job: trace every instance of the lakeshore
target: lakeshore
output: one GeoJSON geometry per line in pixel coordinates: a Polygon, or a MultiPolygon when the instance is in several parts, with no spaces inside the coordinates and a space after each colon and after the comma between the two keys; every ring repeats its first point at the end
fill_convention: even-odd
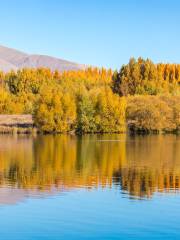
{"type": "MultiPolygon", "coordinates": [[[[4,115],[0,114],[0,134],[39,134],[44,132],[39,131],[37,127],[35,125],[33,120],[33,116],[29,114],[17,115],[4,115]]],[[[166,134],[170,133],[179,134],[179,130],[177,131],[171,130],[173,131],[160,131],[162,132],[154,131],[147,131],[143,129],[139,130],[140,129],[135,129],[135,125],[134,121],[129,121],[125,130],[123,133],[126,134],[130,133],[131,134],[149,134],[147,133],[156,134],[162,134],[166,133],[166,134]]],[[[83,135],[72,131],[65,134],[76,135],[83,135]]],[[[46,134],[60,134],[63,132],[46,132],[46,134]]],[[[102,134],[104,133],[99,133],[93,132],[95,133],[88,133],[91,134],[102,134]]],[[[122,132],[118,132],[115,134],[122,134],[122,132]]],[[[103,134],[110,134],[111,132],[109,133],[107,132],[103,134]]]]}
{"type": "Polygon", "coordinates": [[[28,114],[18,115],[12,114],[14,115],[5,115],[0,114],[0,134],[31,134],[37,132],[37,130],[34,124],[32,115],[28,114]]]}

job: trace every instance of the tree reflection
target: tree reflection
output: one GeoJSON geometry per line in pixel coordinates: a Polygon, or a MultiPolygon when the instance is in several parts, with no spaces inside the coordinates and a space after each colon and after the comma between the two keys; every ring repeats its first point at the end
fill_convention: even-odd
{"type": "Polygon", "coordinates": [[[1,136],[0,147],[0,186],[10,186],[14,188],[31,190],[29,189],[35,189],[39,191],[49,190],[53,188],[60,189],[71,189],[79,187],[89,188],[102,187],[116,187],[134,197],[151,197],[154,192],[159,191],[177,191],[180,187],[180,137],[173,135],[159,136],[145,136],[128,137],[125,135],[90,135],[79,137],[63,135],[55,136],[51,135],[46,136],[26,137],[1,136]]]}

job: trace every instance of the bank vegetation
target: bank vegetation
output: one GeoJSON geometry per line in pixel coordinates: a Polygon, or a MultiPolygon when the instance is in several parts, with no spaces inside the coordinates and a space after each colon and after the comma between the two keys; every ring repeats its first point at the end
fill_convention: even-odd
{"type": "Polygon", "coordinates": [[[89,68],[84,70],[63,72],[53,72],[48,69],[43,68],[35,69],[24,69],[16,72],[0,73],[0,115],[33,115],[33,125],[39,132],[48,133],[63,133],[72,132],[81,134],[84,133],[117,133],[124,132],[128,129],[137,132],[176,132],[180,131],[180,65],[176,64],[155,64],[148,59],[146,60],[140,58],[137,60],[131,58],[127,65],[123,65],[119,71],[105,70],[107,69],[89,68]]]}

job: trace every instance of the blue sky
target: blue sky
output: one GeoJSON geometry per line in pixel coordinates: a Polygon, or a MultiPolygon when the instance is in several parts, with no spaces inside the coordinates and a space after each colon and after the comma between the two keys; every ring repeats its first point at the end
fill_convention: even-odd
{"type": "Polygon", "coordinates": [[[123,0],[42,0],[5,0],[1,1],[0,44],[11,47],[31,53],[38,53],[50,55],[77,62],[93,65],[109,67],[114,69],[119,68],[123,63],[127,63],[130,57],[136,57],[141,56],[145,58],[149,57],[156,62],[180,62],[180,1],[176,0],[153,0],[149,1],[145,0],[123,0]]]}

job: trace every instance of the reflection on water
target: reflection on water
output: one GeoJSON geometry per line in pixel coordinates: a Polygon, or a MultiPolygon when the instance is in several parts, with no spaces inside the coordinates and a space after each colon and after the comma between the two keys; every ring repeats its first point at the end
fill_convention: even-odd
{"type": "Polygon", "coordinates": [[[131,137],[124,135],[90,135],[79,137],[62,135],[60,136],[43,136],[31,137],[23,136],[19,137],[7,136],[0,136],[0,203],[13,203],[18,201],[27,196],[36,196],[40,194],[46,195],[58,193],[78,188],[116,188],[120,194],[125,192],[126,196],[140,198],[147,198],[152,197],[154,192],[177,192],[180,187],[180,137],[174,135],[158,136],[141,136],[131,137]]]}

